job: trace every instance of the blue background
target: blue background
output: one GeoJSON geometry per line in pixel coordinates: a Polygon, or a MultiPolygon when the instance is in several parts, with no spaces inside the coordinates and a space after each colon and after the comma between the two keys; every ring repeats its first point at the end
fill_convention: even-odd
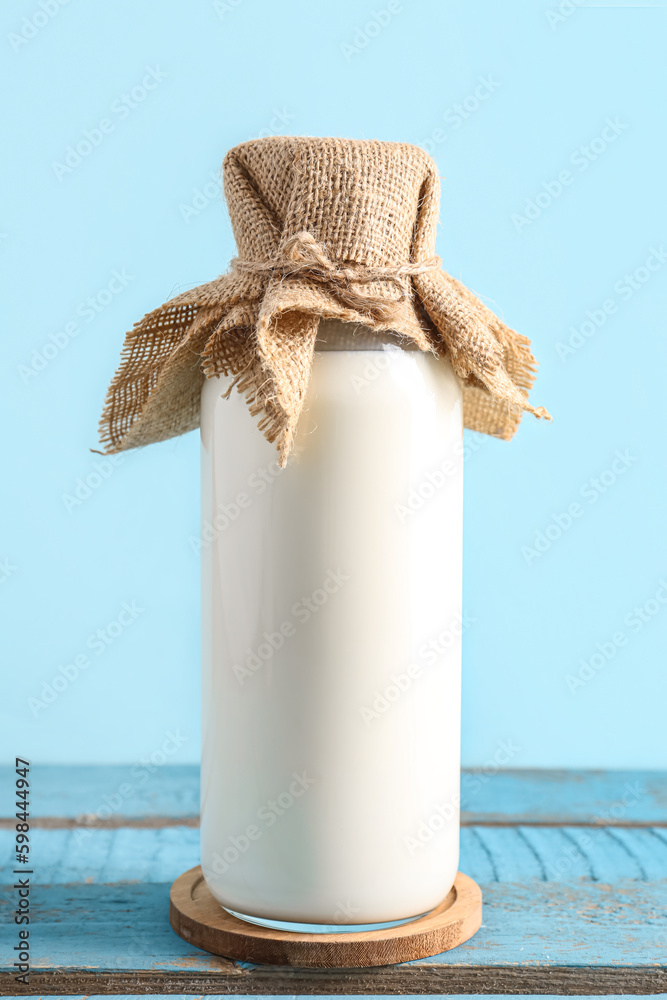
{"type": "Polygon", "coordinates": [[[666,240],[664,103],[666,10],[656,7],[574,5],[560,21],[547,15],[557,6],[540,2],[403,0],[380,29],[366,27],[387,2],[270,2],[266,0],[92,4],[72,0],[45,18],[36,2],[5,4],[2,14],[4,141],[0,251],[3,276],[3,525],[0,582],[6,686],[0,727],[3,755],[57,762],[136,762],[168,743],[174,764],[198,760],[199,559],[187,540],[198,532],[199,444],[196,433],[126,456],[78,505],[65,502],[101,460],[94,453],[98,415],[127,327],[173,293],[217,276],[235,252],[229,222],[214,180],[229,147],[268,132],[376,138],[426,144],[444,176],[439,248],[445,264],[531,339],[542,368],[533,399],[555,414],[551,426],[526,418],[511,444],[486,439],[466,466],[465,608],[476,620],[465,636],[462,758],[467,766],[493,763],[502,741],[512,741],[511,766],[666,767],[667,743],[664,736],[666,607],[655,596],[667,571],[664,523],[665,266],[637,277],[631,296],[619,286],[666,240]],[[91,651],[87,637],[116,620],[124,601],[144,609],[102,653],[91,651]],[[114,126],[80,163],[64,174],[55,164],[105,117],[114,126]],[[91,662],[51,703],[36,711],[33,703],[66,665],[85,652],[91,662]],[[610,298],[617,310],[566,358],[559,346],[610,298]],[[621,629],[627,641],[577,685],[571,677],[621,629]],[[535,539],[575,502],[582,513],[534,556],[535,539]],[[609,117],[619,132],[583,170],[580,150],[602,135],[609,117]],[[155,71],[154,88],[122,112],[123,95],[141,84],[149,67],[155,71]],[[606,473],[604,493],[591,483],[612,465],[617,449],[631,456],[622,474],[606,473]],[[60,350],[43,349],[73,321],[79,330],[60,350]],[[113,296],[104,292],[116,271],[125,273],[125,285],[113,296]],[[543,192],[529,225],[516,219],[543,192]],[[565,169],[573,180],[560,191],[552,182],[565,169]],[[646,604],[645,622],[631,617],[646,604]],[[92,295],[100,312],[85,312],[92,295]]]}

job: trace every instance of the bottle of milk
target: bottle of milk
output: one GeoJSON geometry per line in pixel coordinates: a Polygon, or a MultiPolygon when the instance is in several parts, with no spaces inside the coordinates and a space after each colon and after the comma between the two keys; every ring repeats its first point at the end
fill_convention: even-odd
{"type": "Polygon", "coordinates": [[[448,361],[411,348],[396,337],[331,321],[321,322],[308,394],[287,468],[279,468],[274,447],[260,434],[243,398],[235,392],[225,399],[226,379],[208,378],[202,390],[202,508],[203,708],[201,862],[207,885],[221,905],[243,919],[285,929],[352,930],[401,922],[430,911],[448,895],[458,867],[462,492],[462,402],[460,385],[448,361]]]}

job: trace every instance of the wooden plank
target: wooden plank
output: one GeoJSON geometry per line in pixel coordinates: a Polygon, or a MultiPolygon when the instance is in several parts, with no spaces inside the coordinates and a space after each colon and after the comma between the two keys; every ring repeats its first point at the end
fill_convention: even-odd
{"type": "MultiPolygon", "coordinates": [[[[486,770],[464,771],[462,777],[462,820],[465,825],[559,825],[564,824],[667,825],[667,772],[515,770],[494,771],[486,770]]],[[[140,765],[90,766],[83,765],[70,767],[35,765],[31,771],[32,789],[31,812],[34,820],[48,817],[54,820],[86,817],[94,822],[122,824],[124,819],[144,820],[149,817],[197,819],[199,809],[199,767],[192,765],[153,765],[149,763],[140,765]]],[[[4,811],[12,801],[13,770],[4,766],[0,771],[0,802],[4,811]]]]}
{"type": "MultiPolygon", "coordinates": [[[[155,1000],[202,1000],[201,993],[192,993],[188,994],[178,993],[176,994],[153,994],[155,1000]]],[[[74,996],[61,994],[51,995],[42,994],[41,1000],[94,1000],[94,997],[84,994],[79,994],[74,996]]],[[[107,995],[107,1000],[140,1000],[145,994],[125,994],[107,995]]],[[[534,1000],[539,996],[541,1000],[558,1000],[562,994],[525,994],[525,1000],[534,1000]]],[[[423,994],[402,993],[403,1000],[418,1000],[423,994]]],[[[507,994],[486,994],[488,1000],[506,1000],[507,994]]],[[[229,994],[208,994],[205,1000],[221,1000],[229,994]]],[[[254,1000],[269,1000],[273,994],[254,995],[254,1000]]],[[[381,994],[376,996],[376,1000],[385,1000],[396,994],[381,994]]],[[[654,995],[649,994],[637,995],[637,1000],[646,1000],[654,995]]],[[[329,1000],[331,995],[319,994],[320,1000],[329,1000]]],[[[10,995],[6,1000],[19,1000],[17,995],[10,995]]],[[[589,994],[581,997],[581,1000],[588,1000],[593,995],[589,994]]],[[[238,1000],[251,996],[240,994],[238,1000]]],[[[295,994],[293,1000],[297,1000],[302,994],[295,994]]]]}
{"type": "Polygon", "coordinates": [[[483,771],[465,771],[462,776],[462,822],[473,825],[488,824],[518,825],[523,824],[567,825],[584,824],[641,825],[665,825],[667,821],[667,773],[659,771],[598,771],[513,769],[488,774],[483,771]]]}
{"type": "MultiPolygon", "coordinates": [[[[661,968],[667,937],[667,881],[647,882],[624,880],[612,885],[583,880],[578,883],[493,883],[484,886],[484,923],[475,937],[454,950],[416,964],[433,969],[449,966],[472,968],[522,968],[622,969],[661,968]]],[[[169,884],[149,884],[42,886],[35,892],[31,943],[34,971],[65,976],[80,970],[107,974],[145,971],[179,973],[225,972],[225,976],[240,975],[239,967],[190,946],[172,932],[168,922],[169,884]]],[[[12,905],[12,892],[3,892],[2,906],[12,905]]]]}
{"type": "MultiPolygon", "coordinates": [[[[30,770],[31,793],[30,810],[32,818],[47,817],[67,818],[84,817],[103,819],[118,817],[140,818],[147,816],[181,817],[197,817],[199,813],[199,767],[195,765],[156,765],[147,760],[146,764],[101,766],[93,765],[66,766],[34,764],[30,770]]],[[[13,791],[15,776],[13,768],[0,767],[0,806],[5,816],[13,814],[6,811],[13,801],[13,791]]]]}
{"type": "MultiPolygon", "coordinates": [[[[30,821],[31,829],[67,830],[88,829],[117,829],[121,828],[154,829],[177,826],[187,826],[197,829],[201,826],[199,816],[174,817],[158,815],[135,817],[129,817],[118,815],[100,818],[92,814],[85,814],[74,817],[60,817],[54,816],[32,817],[30,821]]],[[[14,830],[15,819],[8,817],[0,817],[0,830],[14,830]]]]}
{"type": "MultiPolygon", "coordinates": [[[[54,994],[58,989],[87,997],[98,995],[190,995],[202,1000],[202,995],[279,996],[320,996],[379,995],[390,996],[455,995],[464,994],[501,996],[505,995],[562,996],[636,995],[647,996],[665,993],[667,982],[664,972],[654,969],[584,969],[552,968],[548,969],[458,968],[426,969],[404,965],[370,970],[289,970],[271,967],[249,970],[243,977],[227,979],[220,975],[182,972],[177,975],[156,972],[104,974],[82,971],[64,976],[59,973],[34,975],[24,995],[54,994]]],[[[0,996],[4,984],[0,978],[0,996]]]]}
{"type": "MultiPolygon", "coordinates": [[[[199,830],[182,827],[170,827],[162,829],[132,829],[32,830],[31,835],[32,865],[35,871],[35,879],[39,884],[68,883],[115,883],[124,881],[170,883],[184,871],[199,863],[199,830]]],[[[5,871],[12,871],[14,850],[13,836],[9,831],[0,831],[0,864],[5,871]]]]}
{"type": "MultiPolygon", "coordinates": [[[[481,884],[496,882],[577,882],[582,879],[612,883],[621,879],[653,880],[667,878],[667,831],[648,828],[631,829],[566,827],[560,828],[520,827],[516,828],[468,827],[461,830],[460,869],[481,884]]],[[[186,870],[199,863],[199,830],[185,827],[169,827],[162,829],[130,829],[33,830],[31,834],[33,863],[38,884],[144,882],[170,883],[186,870]]],[[[14,841],[11,831],[0,831],[0,866],[10,873],[13,867],[14,841]]]]}

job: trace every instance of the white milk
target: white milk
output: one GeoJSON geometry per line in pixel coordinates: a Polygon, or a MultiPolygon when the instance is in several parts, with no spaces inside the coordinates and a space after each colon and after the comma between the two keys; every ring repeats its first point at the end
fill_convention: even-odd
{"type": "Polygon", "coordinates": [[[203,630],[202,867],[211,892],[226,908],[254,918],[325,925],[354,925],[402,920],[428,911],[447,896],[458,866],[462,472],[461,389],[447,361],[385,345],[384,349],[316,351],[311,382],[293,453],[285,470],[278,470],[275,448],[264,440],[242,397],[220,398],[227,381],[207,380],[202,392],[202,586],[203,630]]]}

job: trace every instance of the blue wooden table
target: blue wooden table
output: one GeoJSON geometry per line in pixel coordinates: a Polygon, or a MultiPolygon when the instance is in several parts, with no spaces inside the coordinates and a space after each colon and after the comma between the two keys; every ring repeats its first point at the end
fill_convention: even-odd
{"type": "MultiPolygon", "coordinates": [[[[13,887],[15,821],[8,807],[0,821],[0,861],[3,867],[2,969],[0,980],[1,995],[175,994],[179,995],[362,994],[653,994],[667,991],[667,774],[522,771],[464,773],[462,783],[463,818],[460,868],[480,884],[484,894],[484,925],[475,937],[457,949],[437,957],[397,966],[359,970],[299,970],[235,963],[189,946],[172,931],[167,918],[170,882],[198,862],[198,773],[193,767],[162,766],[149,775],[130,767],[34,767],[31,772],[32,970],[29,987],[18,987],[11,971],[16,893],[13,887]]],[[[0,803],[13,803],[13,770],[0,770],[0,803]]]]}

